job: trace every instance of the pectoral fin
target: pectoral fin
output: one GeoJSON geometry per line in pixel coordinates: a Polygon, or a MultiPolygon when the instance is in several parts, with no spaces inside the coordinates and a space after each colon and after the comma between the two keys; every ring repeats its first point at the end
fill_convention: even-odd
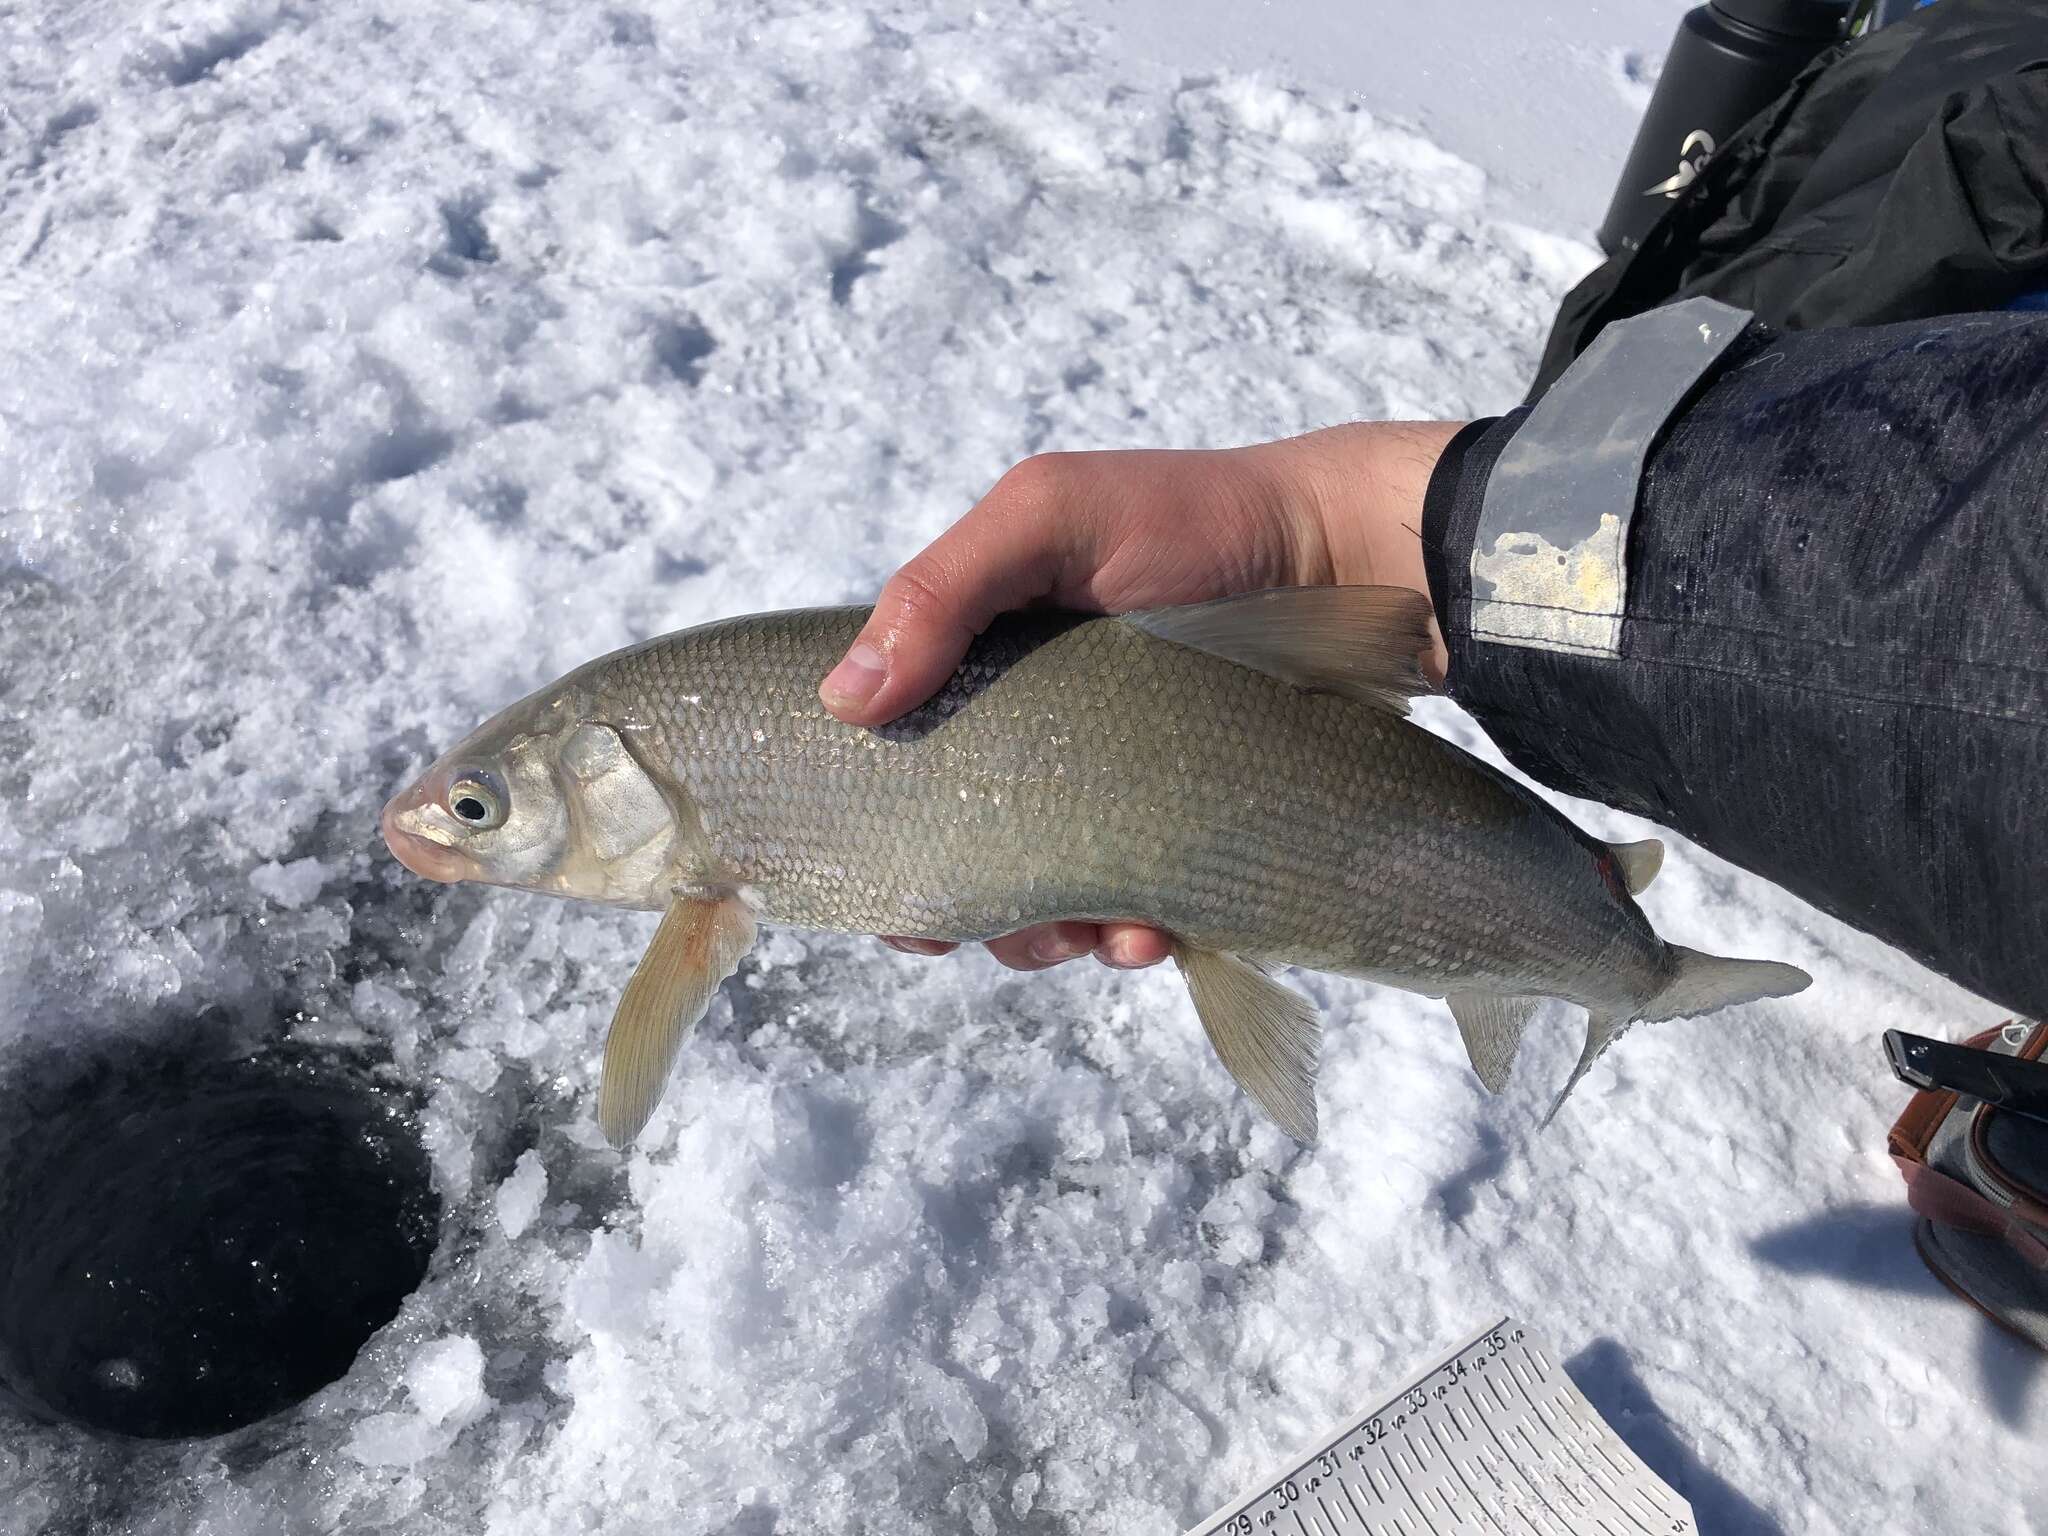
{"type": "Polygon", "coordinates": [[[599,1125],[611,1146],[624,1147],[638,1135],[657,1106],[683,1037],[703,1015],[714,992],[734,970],[755,939],[753,914],[735,897],[695,900],[674,898],[620,1000],[605,1046],[598,1110],[599,1125]]]}
{"type": "Polygon", "coordinates": [[[1497,1094],[1505,1088],[1521,1040],[1541,1001],[1540,997],[1473,993],[1451,993],[1445,999],[1459,1027],[1472,1067],[1487,1090],[1497,1094]]]}
{"type": "Polygon", "coordinates": [[[1314,1146],[1319,1135],[1315,1085],[1320,1042],[1320,1022],[1310,1003],[1238,956],[1177,943],[1174,954],[1208,1038],[1225,1067],[1254,1102],[1289,1135],[1305,1145],[1314,1146]]]}

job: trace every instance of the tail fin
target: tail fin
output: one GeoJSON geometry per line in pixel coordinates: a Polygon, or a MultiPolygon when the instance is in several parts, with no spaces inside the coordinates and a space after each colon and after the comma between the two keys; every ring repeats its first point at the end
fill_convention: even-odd
{"type": "Polygon", "coordinates": [[[1797,993],[1811,984],[1811,976],[1797,967],[1777,962],[1713,956],[1678,945],[1668,946],[1677,967],[1671,979],[1630,1017],[1589,1011],[1586,1039],[1582,1055],[1544,1120],[1546,1126],[1599,1056],[1630,1023],[1694,1017],[1729,1006],[1797,993]]]}
{"type": "Polygon", "coordinates": [[[1712,956],[1674,944],[1667,946],[1677,965],[1673,979],[1634,1015],[1638,1021],[1658,1021],[1702,1015],[1729,1006],[1797,993],[1810,985],[1811,977],[1798,967],[1776,962],[1712,956]]]}

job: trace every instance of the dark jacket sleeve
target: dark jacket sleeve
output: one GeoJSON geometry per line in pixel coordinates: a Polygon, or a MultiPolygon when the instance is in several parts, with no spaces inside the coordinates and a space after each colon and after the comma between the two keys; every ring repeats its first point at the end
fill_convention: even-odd
{"type": "Polygon", "coordinates": [[[1474,540],[1490,473],[1527,411],[1472,425],[1451,445],[1432,478],[1424,526],[1432,590],[1451,656],[1449,688],[1517,765],[1544,783],[1657,819],[2007,1007],[2048,1016],[2048,317],[2012,313],[1948,317],[1880,327],[1748,334],[1720,359],[1650,447],[1626,534],[1626,593],[1617,655],[1596,655],[1494,642],[1472,634],[1474,540]]]}

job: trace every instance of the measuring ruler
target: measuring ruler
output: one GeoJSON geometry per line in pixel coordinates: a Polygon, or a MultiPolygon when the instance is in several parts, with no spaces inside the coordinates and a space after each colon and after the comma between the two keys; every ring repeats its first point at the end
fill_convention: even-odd
{"type": "Polygon", "coordinates": [[[1195,1528],[1188,1536],[1508,1536],[1676,1536],[1697,1531],[1690,1506],[1645,1466],[1604,1422],[1531,1329],[1505,1318],[1462,1346],[1383,1404],[1348,1421],[1291,1469],[1195,1528]]]}

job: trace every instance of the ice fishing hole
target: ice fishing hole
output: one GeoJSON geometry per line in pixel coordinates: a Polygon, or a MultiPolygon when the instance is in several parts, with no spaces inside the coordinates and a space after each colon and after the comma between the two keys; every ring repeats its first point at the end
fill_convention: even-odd
{"type": "Polygon", "coordinates": [[[0,1153],[0,1385],[32,1413],[136,1438],[213,1436],[281,1411],[340,1376],[423,1276],[433,1248],[439,1205],[407,1105],[349,1064],[267,1051],[220,1060],[156,1053],[108,1062],[0,1101],[6,1146],[0,1153]]]}

